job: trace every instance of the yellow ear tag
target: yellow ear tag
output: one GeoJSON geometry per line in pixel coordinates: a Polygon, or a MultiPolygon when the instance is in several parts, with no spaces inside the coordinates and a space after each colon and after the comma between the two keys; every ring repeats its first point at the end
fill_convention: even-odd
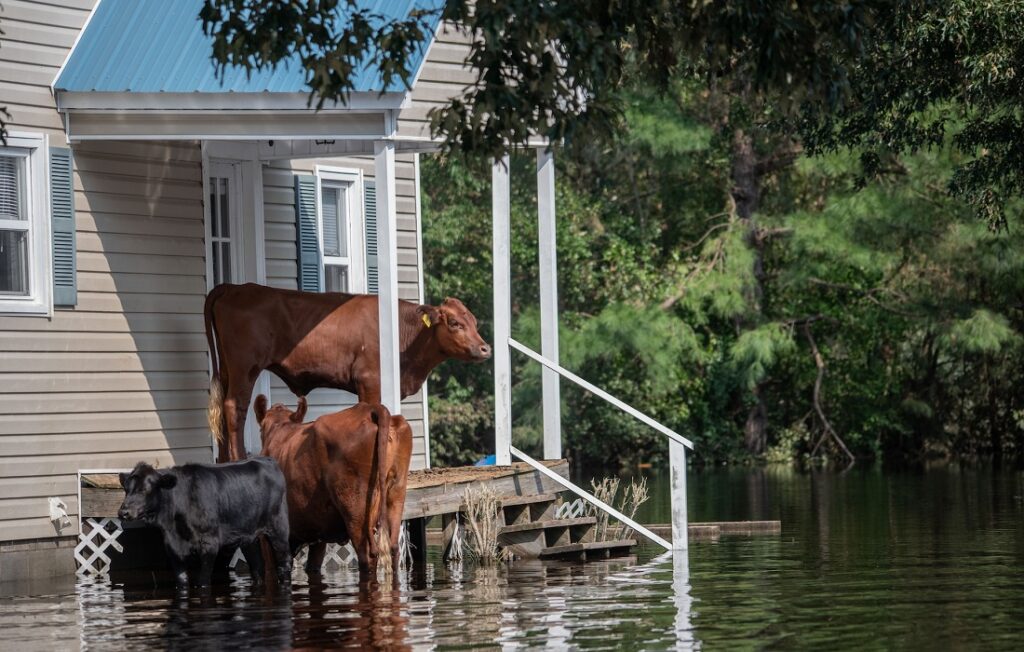
{"type": "Polygon", "coordinates": [[[426,327],[429,328],[433,325],[428,314],[423,314],[422,316],[422,320],[426,327]]]}

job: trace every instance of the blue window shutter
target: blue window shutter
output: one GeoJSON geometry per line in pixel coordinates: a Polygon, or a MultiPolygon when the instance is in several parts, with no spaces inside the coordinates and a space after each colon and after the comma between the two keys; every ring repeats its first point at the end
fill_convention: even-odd
{"type": "Polygon", "coordinates": [[[318,228],[316,214],[316,178],[311,175],[296,175],[295,180],[296,197],[295,201],[296,211],[298,287],[302,291],[319,292],[323,290],[322,263],[318,239],[318,228]]]}
{"type": "Polygon", "coordinates": [[[364,182],[364,204],[367,278],[367,292],[371,294],[379,294],[378,254],[377,239],[377,210],[375,182],[364,182]]]}
{"type": "Polygon", "coordinates": [[[71,149],[52,146],[49,150],[51,202],[53,280],[54,306],[75,306],[77,302],[76,256],[74,203],[72,169],[73,163],[71,149]]]}

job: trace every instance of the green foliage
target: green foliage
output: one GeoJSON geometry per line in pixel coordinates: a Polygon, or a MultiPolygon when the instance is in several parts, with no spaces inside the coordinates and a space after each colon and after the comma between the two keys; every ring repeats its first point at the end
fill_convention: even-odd
{"type": "Polygon", "coordinates": [[[730,352],[731,361],[736,367],[741,379],[749,389],[752,389],[765,378],[771,368],[779,358],[793,352],[795,347],[791,329],[777,323],[769,323],[754,329],[743,332],[732,345],[730,352]]]}
{"type": "Polygon", "coordinates": [[[978,309],[968,318],[952,323],[944,339],[951,348],[960,349],[967,353],[984,354],[995,354],[1019,340],[1020,336],[1004,315],[994,313],[986,309],[978,309]]]}
{"type": "MultiPolygon", "coordinates": [[[[804,328],[812,333],[822,357],[821,407],[834,429],[857,456],[914,459],[929,455],[1013,454],[1024,449],[1024,337],[1024,233],[991,233],[966,203],[947,197],[942,190],[960,157],[952,146],[891,159],[888,173],[861,188],[857,154],[804,159],[767,177],[755,234],[763,238],[760,299],[752,298],[755,260],[750,225],[727,210],[730,159],[692,116],[700,115],[702,95],[683,82],[675,90],[680,112],[674,118],[661,102],[632,102],[638,123],[608,145],[566,149],[559,158],[558,193],[562,364],[696,441],[698,463],[748,461],[743,432],[755,386],[765,404],[768,424],[767,461],[806,460],[825,427],[811,406],[818,371],[804,328]],[[660,144],[651,129],[661,120],[671,138],[660,144]]],[[[439,298],[438,279],[466,290],[465,301],[484,314],[490,308],[490,262],[466,264],[489,253],[487,170],[469,171],[462,162],[425,162],[427,267],[432,297],[439,298]]],[[[574,460],[614,467],[662,459],[666,450],[661,436],[581,390],[563,382],[564,442],[574,460]]],[[[529,192],[513,194],[514,337],[538,348],[535,206],[529,192]]],[[[516,444],[536,448],[540,439],[538,365],[516,355],[514,406],[516,444]]],[[[484,398],[492,393],[488,369],[450,364],[441,373],[460,379],[459,390],[484,398]]],[[[530,162],[513,158],[513,188],[532,188],[530,162]]],[[[465,421],[479,424],[473,435],[457,435],[488,453],[493,435],[482,421],[465,421]]],[[[433,383],[432,401],[451,401],[443,384],[433,383]]],[[[432,437],[447,436],[434,420],[432,437]]]]}
{"type": "Polygon", "coordinates": [[[668,3],[663,0],[643,0],[627,3],[569,0],[446,1],[426,4],[427,9],[390,23],[351,0],[319,0],[307,2],[266,2],[262,0],[205,0],[200,16],[206,32],[214,37],[213,58],[220,65],[230,64],[258,70],[296,56],[309,74],[312,98],[320,107],[326,102],[344,102],[365,53],[386,84],[410,81],[409,60],[430,34],[429,25],[438,11],[476,35],[467,61],[477,74],[474,85],[432,114],[433,132],[444,136],[449,150],[497,156],[513,145],[525,145],[531,134],[541,134],[555,141],[585,141],[614,132],[624,110],[620,87],[641,78],[657,89],[669,88],[677,73],[701,78],[717,76],[727,69],[748,79],[753,89],[779,88],[794,108],[802,101],[835,103],[846,84],[846,59],[858,53],[878,2],[863,0],[853,3],[836,0],[793,2],[787,0],[668,3]]]}

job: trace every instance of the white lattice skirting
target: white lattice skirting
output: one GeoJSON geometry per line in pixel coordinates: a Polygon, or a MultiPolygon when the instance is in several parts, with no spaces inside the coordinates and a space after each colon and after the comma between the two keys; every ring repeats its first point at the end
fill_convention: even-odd
{"type": "Polygon", "coordinates": [[[74,553],[75,560],[78,565],[77,571],[78,575],[106,575],[109,571],[111,560],[106,551],[111,548],[119,553],[123,553],[123,548],[118,539],[123,531],[120,520],[116,518],[84,518],[81,524],[81,532],[74,553]]]}

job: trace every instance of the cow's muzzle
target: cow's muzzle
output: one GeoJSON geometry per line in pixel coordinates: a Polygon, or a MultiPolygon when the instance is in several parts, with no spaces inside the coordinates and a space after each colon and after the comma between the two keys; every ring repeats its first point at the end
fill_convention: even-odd
{"type": "Polygon", "coordinates": [[[479,361],[484,361],[490,358],[492,351],[490,346],[486,344],[480,344],[476,349],[474,357],[479,361]]]}

